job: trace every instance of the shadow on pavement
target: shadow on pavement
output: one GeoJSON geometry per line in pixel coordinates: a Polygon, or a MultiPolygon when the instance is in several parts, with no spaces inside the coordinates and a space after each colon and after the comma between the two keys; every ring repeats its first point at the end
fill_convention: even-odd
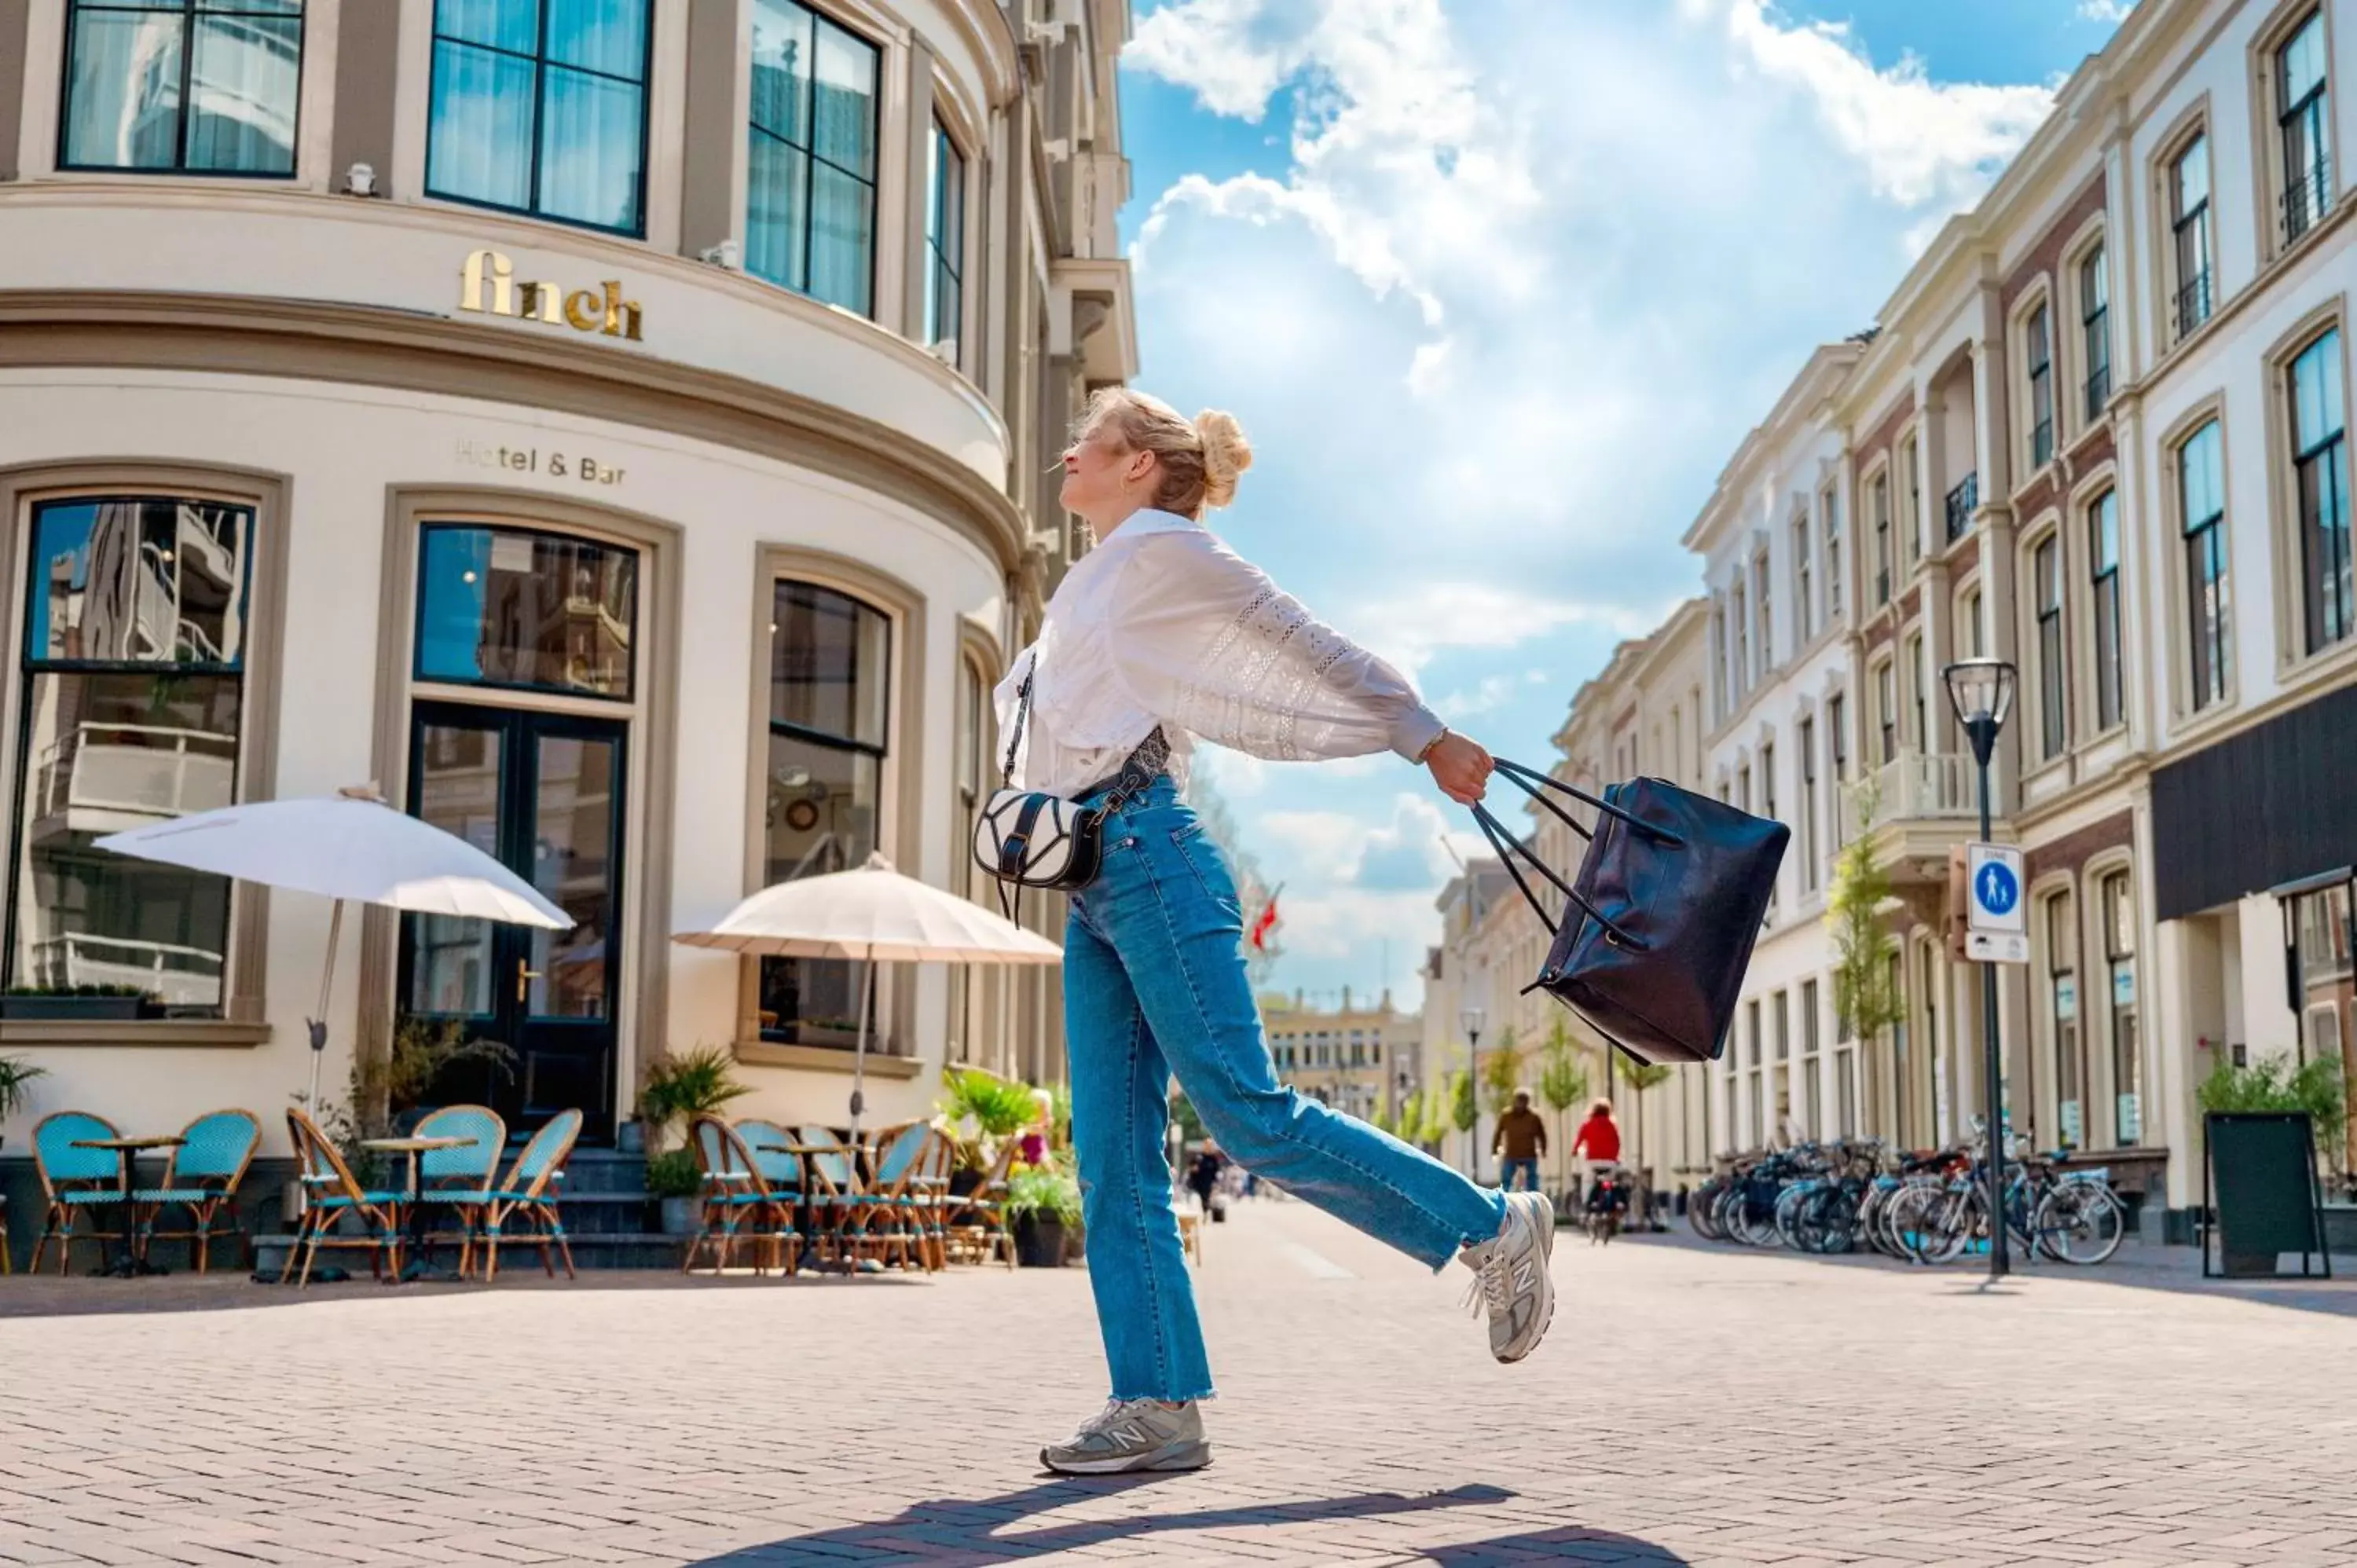
{"type": "Polygon", "coordinates": [[[527,1273],[503,1257],[500,1279],[493,1284],[436,1278],[392,1285],[371,1279],[363,1262],[350,1278],[301,1287],[255,1282],[248,1273],[222,1269],[202,1275],[177,1271],[164,1276],[119,1280],[87,1273],[0,1276],[0,1319],[209,1312],[348,1303],[522,1291],[582,1293],[689,1290],[901,1290],[928,1288],[929,1279],[890,1273],[851,1276],[831,1273],[782,1276],[734,1273],[723,1276],[686,1275],[673,1270],[584,1271],[576,1281],[544,1276],[534,1258],[527,1273]]]}
{"type": "MultiPolygon", "coordinates": [[[[1174,1505],[1190,1477],[1167,1475],[1058,1478],[989,1498],[939,1498],[909,1504],[891,1519],[840,1525],[700,1560],[699,1568],[748,1568],[813,1562],[936,1560],[984,1566],[1168,1534],[1368,1520],[1455,1508],[1476,1508],[1511,1501],[1516,1495],[1496,1486],[1470,1485],[1422,1495],[1379,1493],[1185,1510],[1174,1505]],[[1167,1509],[1138,1509],[1119,1518],[1079,1520],[1020,1530],[1022,1521],[1054,1509],[1158,1487],[1167,1509]]],[[[1421,1552],[1432,1562],[1460,1566],[1554,1554],[1590,1563],[1669,1568],[1686,1560],[1631,1539],[1567,1525],[1458,1545],[1423,1548],[1403,1541],[1401,1552],[1421,1552]]],[[[1207,1541],[1200,1549],[1216,1553],[1219,1542],[1207,1541]]]]}

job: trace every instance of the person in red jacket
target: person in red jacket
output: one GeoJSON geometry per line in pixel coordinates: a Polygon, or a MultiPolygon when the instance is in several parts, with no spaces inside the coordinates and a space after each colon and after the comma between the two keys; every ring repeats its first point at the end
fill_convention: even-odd
{"type": "Polygon", "coordinates": [[[1620,1151],[1620,1138],[1609,1100],[1600,1098],[1592,1102],[1587,1117],[1577,1132],[1571,1151],[1575,1157],[1585,1157],[1589,1163],[1591,1172],[1595,1164],[1618,1163],[1620,1151]]]}

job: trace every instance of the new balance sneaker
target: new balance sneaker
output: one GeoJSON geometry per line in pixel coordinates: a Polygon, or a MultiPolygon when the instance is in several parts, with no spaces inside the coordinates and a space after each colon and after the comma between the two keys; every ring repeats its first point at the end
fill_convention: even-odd
{"type": "Polygon", "coordinates": [[[1555,1309],[1555,1289],[1548,1271],[1555,1227],[1552,1202],[1544,1194],[1526,1192],[1507,1195],[1508,1214],[1494,1240],[1464,1249],[1459,1256],[1477,1274],[1466,1300],[1478,1316],[1486,1309],[1491,1351],[1498,1361],[1509,1363],[1523,1359],[1546,1334],[1555,1309]]]}
{"type": "Polygon", "coordinates": [[[1065,1474],[1090,1475],[1147,1471],[1177,1471],[1199,1469],[1211,1462],[1198,1405],[1192,1401],[1172,1407],[1152,1400],[1114,1401],[1064,1442],[1042,1448],[1040,1460],[1047,1468],[1065,1474]]]}

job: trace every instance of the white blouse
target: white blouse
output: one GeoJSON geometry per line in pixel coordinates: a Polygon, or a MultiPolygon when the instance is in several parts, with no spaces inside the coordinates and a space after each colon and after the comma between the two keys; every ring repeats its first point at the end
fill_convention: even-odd
{"type": "Polygon", "coordinates": [[[1017,787],[1071,796],[1111,777],[1158,725],[1172,750],[1168,772],[1184,786],[1191,736],[1270,760],[1313,760],[1361,756],[1389,749],[1413,760],[1442,732],[1443,724],[1397,671],[1325,626],[1197,521],[1149,510],[1135,514],[1068,572],[1048,607],[1038,640],[1017,657],[995,693],[1003,767],[1025,673],[1036,668],[1030,712],[1014,760],[1017,787]]]}

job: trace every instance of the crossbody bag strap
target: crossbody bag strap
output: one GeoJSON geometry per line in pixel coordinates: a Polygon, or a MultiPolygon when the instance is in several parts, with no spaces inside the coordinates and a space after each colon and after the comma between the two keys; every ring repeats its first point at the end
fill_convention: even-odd
{"type": "Polygon", "coordinates": [[[1011,788],[1011,779],[1031,703],[1038,657],[1035,648],[1018,692],[1018,709],[1010,734],[1003,764],[1001,789],[1011,788]]]}

